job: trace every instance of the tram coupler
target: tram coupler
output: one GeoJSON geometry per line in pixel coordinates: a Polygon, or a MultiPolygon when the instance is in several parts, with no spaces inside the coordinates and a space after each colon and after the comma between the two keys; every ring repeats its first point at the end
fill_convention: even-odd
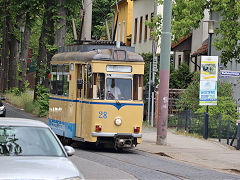
{"type": "Polygon", "coordinates": [[[114,148],[117,149],[128,148],[132,148],[133,146],[133,138],[126,138],[116,137],[115,139],[114,148]]]}

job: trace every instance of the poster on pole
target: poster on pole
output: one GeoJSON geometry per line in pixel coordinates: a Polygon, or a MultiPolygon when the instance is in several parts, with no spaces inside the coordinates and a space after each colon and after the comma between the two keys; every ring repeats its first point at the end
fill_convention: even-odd
{"type": "Polygon", "coordinates": [[[217,81],[218,73],[218,56],[202,56],[201,59],[201,68],[200,81],[217,81]]]}
{"type": "Polygon", "coordinates": [[[199,105],[217,105],[217,86],[218,68],[218,56],[202,56],[201,59],[201,67],[200,82],[199,101],[199,105]]]}
{"type": "Polygon", "coordinates": [[[217,105],[217,81],[200,81],[200,85],[199,98],[199,105],[217,105]]]}

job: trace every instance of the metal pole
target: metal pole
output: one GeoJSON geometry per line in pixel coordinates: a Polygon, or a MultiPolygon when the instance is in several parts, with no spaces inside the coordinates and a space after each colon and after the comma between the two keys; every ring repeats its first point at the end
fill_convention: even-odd
{"type": "Polygon", "coordinates": [[[220,113],[219,122],[219,142],[221,142],[222,132],[222,115],[220,113]]]}
{"type": "MultiPolygon", "coordinates": [[[[151,127],[155,126],[154,125],[154,110],[152,109],[151,112],[151,127]]],[[[154,98],[155,100],[154,95],[154,90],[153,88],[152,97],[152,107],[153,109],[154,107],[154,98]]]]}
{"type": "Polygon", "coordinates": [[[168,109],[169,87],[169,81],[170,65],[170,61],[171,39],[171,24],[172,4],[172,0],[164,0],[163,11],[163,26],[161,38],[161,47],[160,60],[159,81],[158,96],[159,94],[158,103],[158,113],[157,134],[157,144],[162,145],[166,144],[168,117],[168,109]]]}
{"type": "MultiPolygon", "coordinates": [[[[152,76],[153,89],[152,96],[152,100],[151,115],[152,115],[151,118],[151,126],[153,127],[154,111],[155,110],[154,106],[155,94],[154,95],[155,89],[155,70],[153,67],[152,76]]],[[[153,37],[152,44],[153,60],[153,66],[154,66],[156,55],[156,43],[154,38],[153,37]]],[[[157,2],[158,1],[154,0],[154,17],[156,17],[157,13],[157,2]]],[[[153,30],[155,31],[156,29],[154,26],[153,30]]]]}
{"type": "Polygon", "coordinates": [[[240,123],[238,123],[237,130],[237,150],[239,150],[240,148],[240,123]]]}
{"type": "MultiPolygon", "coordinates": [[[[208,127],[209,119],[208,108],[208,104],[206,107],[206,115],[204,117],[204,138],[207,139],[208,139],[208,127]]],[[[209,37],[208,48],[208,56],[211,56],[211,47],[212,35],[213,34],[209,33],[209,37]]]]}
{"type": "Polygon", "coordinates": [[[152,64],[150,61],[149,68],[149,86],[148,101],[148,119],[147,120],[149,126],[150,114],[150,106],[151,92],[151,64],[152,64]]]}

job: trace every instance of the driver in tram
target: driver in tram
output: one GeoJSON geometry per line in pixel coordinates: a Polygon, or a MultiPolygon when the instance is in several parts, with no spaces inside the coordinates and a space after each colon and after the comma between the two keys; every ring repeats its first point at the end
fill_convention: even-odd
{"type": "Polygon", "coordinates": [[[119,88],[115,86],[115,79],[112,79],[111,86],[108,87],[108,99],[112,99],[117,100],[121,98],[121,92],[119,88]]]}

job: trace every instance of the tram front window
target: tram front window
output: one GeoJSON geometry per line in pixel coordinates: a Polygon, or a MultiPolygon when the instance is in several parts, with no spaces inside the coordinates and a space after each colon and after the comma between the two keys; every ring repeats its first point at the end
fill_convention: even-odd
{"type": "Polygon", "coordinates": [[[130,79],[125,79],[111,78],[107,78],[106,83],[107,90],[107,94],[106,96],[108,100],[131,100],[132,98],[132,80],[130,79]]]}

